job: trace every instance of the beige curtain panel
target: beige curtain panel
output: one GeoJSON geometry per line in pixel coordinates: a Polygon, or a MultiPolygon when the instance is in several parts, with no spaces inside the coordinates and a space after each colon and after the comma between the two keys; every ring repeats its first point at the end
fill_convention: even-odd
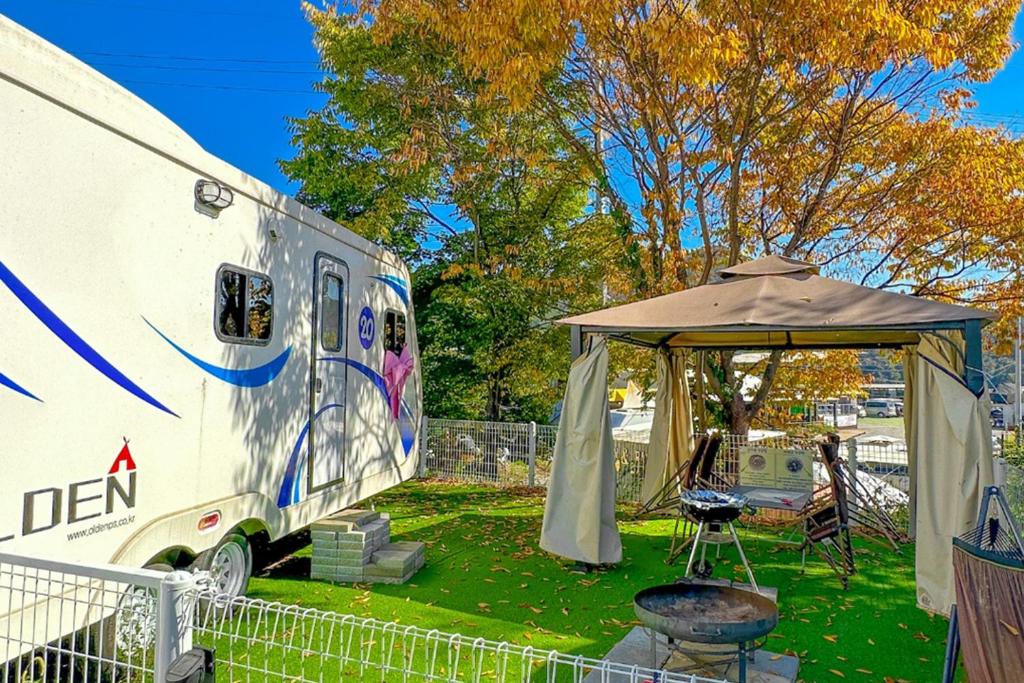
{"type": "Polygon", "coordinates": [[[588,351],[575,360],[569,373],[554,451],[540,542],[541,548],[556,555],[591,564],[615,563],[621,560],[621,543],[615,519],[616,479],[613,442],[608,403],[608,351],[604,338],[593,339],[588,351]]]}
{"type": "Polygon", "coordinates": [[[693,435],[691,402],[686,380],[686,355],[680,350],[669,350],[662,348],[657,352],[656,361],[655,408],[648,450],[648,455],[642,492],[642,500],[650,500],[660,491],[666,482],[688,459],[692,450],[693,435]]]}
{"type": "Polygon", "coordinates": [[[952,539],[970,530],[976,522],[980,503],[985,488],[993,483],[993,470],[989,398],[986,391],[976,397],[962,381],[964,368],[962,335],[956,333],[943,336],[923,335],[918,345],[907,350],[907,363],[910,367],[905,415],[916,543],[917,604],[928,611],[948,614],[955,599],[952,553],[952,539]]]}

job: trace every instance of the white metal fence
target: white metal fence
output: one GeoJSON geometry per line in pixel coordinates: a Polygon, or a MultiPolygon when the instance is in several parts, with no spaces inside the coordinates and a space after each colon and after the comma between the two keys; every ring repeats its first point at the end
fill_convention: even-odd
{"type": "MultiPolygon", "coordinates": [[[[546,486],[550,475],[551,459],[558,430],[557,426],[531,423],[502,423],[428,418],[424,422],[424,456],[421,461],[421,475],[426,477],[509,486],[546,486]]],[[[852,439],[846,442],[844,456],[852,468],[871,475],[904,493],[909,491],[906,449],[902,442],[859,443],[852,439]]],[[[625,502],[641,502],[641,492],[646,466],[649,433],[638,432],[615,440],[615,463],[617,474],[617,498],[625,502]]],[[[722,447],[716,459],[715,472],[722,481],[735,483],[738,479],[739,449],[748,444],[781,448],[816,448],[812,440],[756,432],[751,436],[724,434],[722,447]]]]}
{"type": "Polygon", "coordinates": [[[910,487],[909,467],[906,446],[903,441],[873,443],[850,440],[847,444],[848,461],[856,465],[858,470],[873,475],[888,484],[905,493],[909,493],[910,487]]]}
{"type": "Polygon", "coordinates": [[[229,598],[199,589],[191,575],[57,562],[10,554],[0,554],[0,682],[25,683],[31,681],[164,682],[173,659],[197,645],[214,651],[214,674],[226,681],[277,681],[295,683],[353,680],[406,681],[517,681],[629,683],[660,681],[667,683],[722,683],[695,676],[673,673],[400,624],[245,598],[229,598]]]}
{"type": "Polygon", "coordinates": [[[183,596],[193,582],[187,574],[134,570],[113,566],[84,566],[0,553],[0,681],[123,681],[163,679],[171,661],[191,644],[178,625],[185,614],[183,596]]]}
{"type": "MultiPolygon", "coordinates": [[[[558,430],[557,426],[532,423],[506,423],[428,418],[424,420],[422,441],[426,446],[421,464],[421,475],[435,478],[510,486],[546,486],[550,475],[552,455],[558,430]]],[[[625,501],[639,501],[647,452],[647,442],[616,439],[615,443],[616,467],[618,474],[618,499],[625,501]]]]}

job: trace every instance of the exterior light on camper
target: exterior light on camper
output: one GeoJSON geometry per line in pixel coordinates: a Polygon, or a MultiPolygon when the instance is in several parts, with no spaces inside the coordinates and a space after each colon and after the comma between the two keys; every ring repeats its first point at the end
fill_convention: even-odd
{"type": "Polygon", "coordinates": [[[194,192],[196,211],[216,218],[219,212],[233,203],[233,190],[212,180],[199,179],[195,185],[194,192]]]}
{"type": "Polygon", "coordinates": [[[214,510],[203,515],[200,519],[197,525],[197,528],[200,533],[206,533],[212,531],[220,524],[221,518],[221,512],[218,510],[214,510]]]}

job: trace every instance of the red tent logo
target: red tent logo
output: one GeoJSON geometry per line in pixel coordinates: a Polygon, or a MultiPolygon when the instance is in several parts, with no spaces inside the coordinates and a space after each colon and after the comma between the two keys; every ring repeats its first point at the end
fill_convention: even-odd
{"type": "Polygon", "coordinates": [[[124,464],[127,471],[132,471],[136,469],[136,465],[130,452],[128,445],[128,441],[125,438],[125,442],[122,448],[116,457],[107,475],[112,475],[120,471],[122,464],[124,464]]]}

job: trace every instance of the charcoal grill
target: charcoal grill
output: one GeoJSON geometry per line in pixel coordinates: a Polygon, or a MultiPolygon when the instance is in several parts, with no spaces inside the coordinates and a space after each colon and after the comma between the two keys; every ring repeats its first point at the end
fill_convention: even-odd
{"type": "MultiPolygon", "coordinates": [[[[777,625],[779,617],[777,606],[772,600],[755,592],[727,586],[711,585],[688,582],[649,587],[634,596],[634,609],[639,620],[651,630],[667,636],[670,646],[692,655],[676,645],[674,641],[712,645],[736,645],[736,652],[729,652],[724,664],[738,658],[739,683],[745,683],[748,651],[757,647],[757,641],[766,637],[777,625]]],[[[652,653],[656,652],[654,639],[652,634],[652,653]]],[[[655,660],[653,668],[659,668],[660,663],[655,660]]],[[[707,660],[707,651],[699,653],[707,660]]]]}
{"type": "Polygon", "coordinates": [[[733,523],[741,514],[747,502],[746,497],[738,494],[701,489],[684,491],[681,495],[680,500],[684,513],[699,524],[693,538],[691,550],[684,576],[688,578],[696,574],[700,578],[708,578],[711,573],[711,568],[705,557],[707,544],[719,545],[732,542],[736,547],[752,588],[757,591],[758,587],[751,568],[744,552],[733,523]],[[700,562],[695,571],[698,547],[700,551],[700,562]],[[724,534],[722,530],[723,525],[728,527],[728,535],[724,534]]]}

